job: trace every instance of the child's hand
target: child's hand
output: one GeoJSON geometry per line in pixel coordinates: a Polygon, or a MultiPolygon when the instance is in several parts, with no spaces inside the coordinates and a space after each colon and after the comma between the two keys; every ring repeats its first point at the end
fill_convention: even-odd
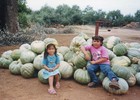
{"type": "Polygon", "coordinates": [[[95,61],[90,61],[91,64],[96,64],[95,61]]]}
{"type": "Polygon", "coordinates": [[[51,72],[54,70],[49,68],[47,69],[50,73],[51,72]]]}
{"type": "Polygon", "coordinates": [[[90,56],[87,54],[85,54],[85,58],[86,60],[90,60],[90,56]]]}

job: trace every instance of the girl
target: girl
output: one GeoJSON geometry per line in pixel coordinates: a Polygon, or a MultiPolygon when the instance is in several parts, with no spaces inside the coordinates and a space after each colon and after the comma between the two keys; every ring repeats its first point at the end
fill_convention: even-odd
{"type": "Polygon", "coordinates": [[[43,64],[45,69],[44,69],[43,73],[43,77],[44,79],[48,79],[49,83],[49,87],[50,86],[48,90],[48,93],[52,94],[56,94],[56,92],[53,85],[54,79],[55,77],[56,86],[55,84],[56,88],[60,88],[59,78],[60,79],[59,73],[60,75],[58,68],[60,64],[60,60],[58,55],[57,54],[57,50],[54,44],[48,44],[45,50],[44,55],[43,64]]]}
{"type": "Polygon", "coordinates": [[[96,75],[96,73],[99,69],[109,78],[111,82],[110,81],[109,87],[116,89],[119,89],[120,88],[118,83],[118,79],[116,75],[113,72],[110,67],[110,63],[108,54],[107,49],[103,46],[102,46],[104,38],[103,40],[103,37],[99,36],[95,36],[93,37],[92,38],[92,45],[83,47],[81,47],[81,49],[85,56],[85,59],[90,61],[91,64],[87,67],[87,70],[91,78],[91,82],[87,85],[90,87],[95,87],[99,84],[99,80],[96,75]],[[92,61],[86,51],[89,50],[92,56],[92,61]]]}

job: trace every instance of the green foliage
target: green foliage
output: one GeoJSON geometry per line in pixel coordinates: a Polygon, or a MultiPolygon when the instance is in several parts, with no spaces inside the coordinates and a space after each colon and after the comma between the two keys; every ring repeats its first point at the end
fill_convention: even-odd
{"type": "Polygon", "coordinates": [[[31,9],[27,8],[26,4],[26,0],[18,0],[18,19],[19,25],[21,28],[25,28],[29,26],[27,15],[31,13],[31,9]]]}
{"type": "Polygon", "coordinates": [[[135,12],[135,20],[138,22],[140,22],[140,10],[137,10],[136,14],[135,12]]]}
{"type": "Polygon", "coordinates": [[[121,10],[117,10],[115,11],[110,11],[107,15],[107,19],[111,21],[113,26],[119,26],[123,25],[124,19],[123,21],[123,16],[120,11],[121,10]]]}
{"type": "Polygon", "coordinates": [[[61,24],[65,26],[66,25],[73,25],[90,24],[96,24],[94,23],[98,20],[100,20],[104,21],[103,25],[106,26],[108,26],[108,24],[116,27],[121,26],[123,26],[133,21],[135,21],[140,22],[140,10],[138,10],[135,14],[135,16],[129,15],[125,15],[121,14],[120,10],[117,10],[111,11],[108,13],[105,12],[101,10],[95,11],[92,7],[88,6],[83,10],[81,10],[79,6],[75,5],[74,5],[71,7],[67,5],[60,5],[55,9],[51,7],[46,5],[43,7],[38,11],[31,11],[26,5],[26,0],[18,0],[18,4],[19,8],[18,10],[19,14],[19,21],[20,27],[24,28],[30,25],[28,24],[31,23],[39,23],[40,25],[51,26],[61,24]]]}

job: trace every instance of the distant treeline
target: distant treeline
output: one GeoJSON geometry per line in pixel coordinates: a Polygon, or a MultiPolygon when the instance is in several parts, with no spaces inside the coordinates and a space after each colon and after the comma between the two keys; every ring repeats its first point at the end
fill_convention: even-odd
{"type": "Polygon", "coordinates": [[[59,24],[62,25],[83,25],[88,24],[92,25],[95,24],[96,21],[99,20],[103,21],[103,25],[106,26],[113,26],[117,27],[119,26],[123,26],[131,22],[140,22],[140,10],[137,10],[135,14],[133,15],[123,15],[120,10],[117,10],[111,11],[107,13],[106,12],[101,10],[95,11],[93,7],[88,6],[83,10],[81,10],[79,6],[75,5],[71,7],[67,5],[60,5],[55,9],[51,7],[46,5],[41,9],[38,11],[31,11],[28,7],[27,9],[26,3],[19,3],[19,23],[21,27],[26,27],[32,24],[33,23],[37,23],[41,25],[50,26],[59,24]]]}

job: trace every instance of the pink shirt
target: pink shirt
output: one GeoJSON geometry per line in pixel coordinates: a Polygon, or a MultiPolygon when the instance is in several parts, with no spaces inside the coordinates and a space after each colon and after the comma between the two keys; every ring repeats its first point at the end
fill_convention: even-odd
{"type": "Polygon", "coordinates": [[[89,46],[85,46],[85,49],[89,51],[90,51],[90,52],[92,55],[92,60],[96,61],[97,60],[101,58],[107,58],[108,60],[104,62],[100,63],[101,64],[110,64],[109,57],[107,50],[104,46],[100,46],[99,48],[95,48],[95,47],[91,45],[89,46]]]}

